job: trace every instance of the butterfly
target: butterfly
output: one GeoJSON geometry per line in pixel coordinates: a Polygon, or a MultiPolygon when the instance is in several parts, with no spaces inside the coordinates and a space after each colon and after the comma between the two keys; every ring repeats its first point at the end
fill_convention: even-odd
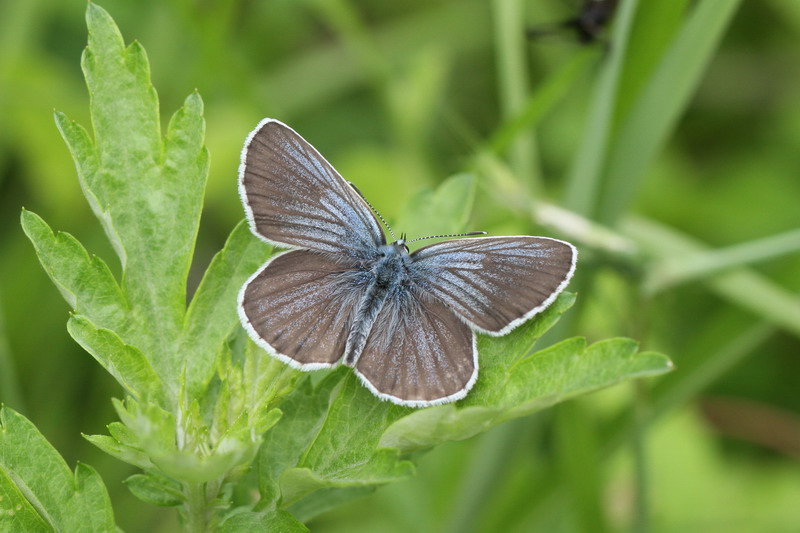
{"type": "Polygon", "coordinates": [[[246,139],[239,169],[239,192],[251,230],[259,239],[289,250],[272,257],[245,282],[238,296],[238,314],[249,336],[268,353],[291,366],[305,371],[344,365],[350,366],[366,387],[379,398],[418,408],[462,399],[476,382],[478,371],[476,332],[500,337],[549,306],[568,283],[576,267],[577,251],[573,245],[556,239],[529,236],[473,237],[435,243],[410,252],[404,236],[388,244],[377,216],[358,190],[337,172],[314,147],[284,123],[270,118],[262,120],[246,139]]]}

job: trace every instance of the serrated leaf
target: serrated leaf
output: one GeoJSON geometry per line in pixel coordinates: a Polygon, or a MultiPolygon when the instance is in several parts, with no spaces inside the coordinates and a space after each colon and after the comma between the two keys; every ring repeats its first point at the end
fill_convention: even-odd
{"type": "Polygon", "coordinates": [[[474,199],[476,179],[470,174],[458,174],[447,179],[435,190],[429,190],[420,192],[410,201],[393,226],[396,231],[406,233],[409,239],[428,236],[463,232],[469,217],[474,199]]]}
{"type": "Polygon", "coordinates": [[[261,506],[280,501],[282,507],[290,505],[319,490],[331,488],[372,487],[407,477],[413,473],[413,464],[400,459],[395,450],[376,450],[376,445],[385,428],[409,409],[379,401],[370,394],[346,368],[332,373],[315,389],[307,379],[280,404],[285,416],[266,436],[259,455],[259,484],[262,496],[261,506]]]}
{"type": "Polygon", "coordinates": [[[41,264],[53,282],[57,286],[67,302],[74,310],[87,316],[102,327],[113,329],[121,332],[125,331],[128,311],[127,301],[107,265],[98,257],[89,255],[83,246],[71,234],[59,232],[55,235],[44,220],[34,213],[23,209],[21,216],[21,223],[24,231],[33,244],[41,264]]]}
{"type": "Polygon", "coordinates": [[[157,96],[151,84],[146,54],[138,43],[125,47],[118,29],[109,15],[100,6],[89,3],[86,16],[90,40],[81,60],[90,94],[95,143],[93,147],[85,131],[62,115],[57,115],[57,121],[74,157],[87,198],[102,222],[123,264],[123,287],[136,323],[137,337],[125,340],[147,354],[159,374],[169,384],[176,383],[181,371],[181,354],[176,343],[182,330],[185,307],[186,279],[194,248],[208,167],[207,153],[203,145],[204,128],[202,99],[196,93],[189,96],[172,118],[162,143],[157,96]]]}
{"type": "Polygon", "coordinates": [[[146,453],[136,448],[124,444],[115,438],[110,436],[102,435],[84,435],[85,439],[106,453],[122,461],[143,469],[152,469],[156,467],[149,458],[146,453]]]}
{"type": "Polygon", "coordinates": [[[0,467],[0,531],[48,532],[52,531],[43,517],[39,515],[36,509],[26,497],[22,489],[12,477],[6,473],[4,469],[0,467]]]}
{"type": "Polygon", "coordinates": [[[261,495],[261,505],[275,504],[280,498],[279,478],[284,471],[298,464],[304,452],[311,444],[315,435],[323,421],[329,406],[331,393],[341,377],[341,372],[336,372],[321,382],[319,386],[313,387],[308,378],[302,380],[292,393],[280,404],[284,414],[281,421],[266,434],[258,457],[259,479],[259,488],[261,495]]]}
{"type": "Polygon", "coordinates": [[[117,334],[110,330],[98,328],[84,316],[74,315],[68,320],[67,329],[73,339],[95,358],[123,387],[126,391],[138,399],[146,398],[163,403],[164,392],[162,382],[150,363],[136,347],[124,343],[117,334]]]}
{"type": "Polygon", "coordinates": [[[406,461],[400,461],[396,450],[382,449],[371,452],[365,464],[358,464],[354,462],[347,464],[341,463],[341,469],[322,473],[307,467],[287,469],[280,478],[283,501],[287,504],[298,502],[304,497],[318,490],[331,488],[374,487],[399,480],[413,475],[414,469],[411,463],[406,461]]]}
{"type": "Polygon", "coordinates": [[[293,533],[307,533],[309,530],[305,525],[298,521],[290,514],[284,511],[278,510],[277,511],[259,512],[241,512],[232,515],[228,518],[218,527],[214,531],[218,533],[247,533],[258,532],[293,533]]]}
{"type": "Polygon", "coordinates": [[[41,434],[32,423],[11,409],[0,406],[0,494],[9,494],[9,499],[0,500],[0,526],[3,531],[52,531],[99,532],[106,533],[116,529],[109,497],[105,487],[97,472],[87,465],[78,464],[74,473],[70,471],[63,459],[41,434]],[[28,524],[32,529],[7,529],[6,524],[28,524]],[[6,501],[14,507],[5,509],[6,501]],[[31,509],[38,515],[39,520],[35,519],[31,509]]]}
{"type": "Polygon", "coordinates": [[[127,478],[124,482],[130,491],[138,498],[143,501],[157,506],[168,507],[180,505],[184,500],[180,484],[165,477],[152,472],[145,474],[136,474],[127,478]]]}
{"type": "Polygon", "coordinates": [[[125,251],[115,231],[109,214],[87,182],[97,174],[100,163],[98,154],[91,137],[84,127],[69,118],[62,112],[54,112],[54,118],[58,129],[67,145],[76,167],[79,181],[82,191],[94,213],[100,222],[118,256],[124,265],[125,251]]]}
{"type": "Polygon", "coordinates": [[[243,220],[234,228],[222,250],[216,254],[206,272],[191,302],[184,323],[182,349],[187,358],[185,362],[187,386],[190,394],[204,387],[213,374],[216,357],[219,351],[239,322],[235,308],[237,295],[243,283],[268,257],[271,252],[271,247],[265,245],[252,234],[247,223],[243,220]]]}
{"type": "Polygon", "coordinates": [[[365,485],[361,486],[329,488],[318,490],[310,494],[294,504],[288,507],[289,512],[299,520],[305,522],[324,512],[344,504],[354,499],[363,497],[376,491],[379,485],[365,485]]]}
{"type": "Polygon", "coordinates": [[[326,415],[325,421],[316,433],[311,447],[307,449],[298,467],[311,469],[316,475],[336,483],[353,481],[355,485],[363,480],[365,484],[380,483],[410,475],[413,470],[410,463],[399,461],[395,453],[393,461],[375,448],[385,428],[412,409],[378,401],[358,380],[352,372],[347,372],[342,381],[326,415]]]}
{"type": "MultiPolygon", "coordinates": [[[[505,421],[530,414],[570,398],[619,383],[625,380],[661,374],[671,370],[672,364],[666,356],[653,352],[639,352],[635,341],[623,338],[605,340],[587,347],[584,339],[573,337],[508,365],[497,365],[480,374],[474,393],[457,404],[444,405],[414,412],[393,424],[382,437],[380,445],[399,449],[404,453],[426,448],[448,441],[465,439],[505,421]]],[[[498,339],[480,339],[484,352],[505,353],[505,337],[498,339]]],[[[536,326],[523,326],[522,336],[536,326]]]]}

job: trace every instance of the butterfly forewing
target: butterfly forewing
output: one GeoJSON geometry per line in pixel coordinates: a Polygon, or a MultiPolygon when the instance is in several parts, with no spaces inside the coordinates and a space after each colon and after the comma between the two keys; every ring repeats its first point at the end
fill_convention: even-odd
{"type": "Polygon", "coordinates": [[[473,238],[442,242],[422,248],[412,254],[413,268],[412,277],[418,286],[443,302],[477,330],[493,335],[503,335],[522,322],[547,307],[564,288],[573,274],[577,252],[571,244],[554,239],[526,236],[473,238]]]}
{"type": "Polygon", "coordinates": [[[379,397],[405,405],[417,407],[442,403],[464,397],[477,378],[477,352],[473,332],[439,300],[413,294],[408,290],[389,295],[378,315],[367,339],[364,349],[356,363],[355,370],[364,383],[379,397]]]}
{"type": "Polygon", "coordinates": [[[358,257],[368,256],[385,241],[380,225],[366,203],[359,195],[314,148],[292,129],[277,120],[265,119],[249,136],[242,153],[240,169],[240,193],[253,232],[269,241],[284,245],[358,257]]]}
{"type": "Polygon", "coordinates": [[[285,362],[307,370],[332,366],[341,358],[356,306],[364,294],[364,285],[359,278],[359,272],[348,262],[335,261],[325,255],[305,250],[297,250],[278,255],[269,262],[243,286],[239,299],[239,310],[242,321],[252,338],[265,349],[285,362]]]}

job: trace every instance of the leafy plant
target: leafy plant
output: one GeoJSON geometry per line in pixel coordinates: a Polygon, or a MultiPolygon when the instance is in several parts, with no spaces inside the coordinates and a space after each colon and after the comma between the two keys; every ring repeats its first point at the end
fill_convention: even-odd
{"type": "MultiPolygon", "coordinates": [[[[105,261],[88,253],[79,241],[67,233],[54,233],[40,217],[24,209],[20,219],[43,267],[74,311],[67,324],[70,335],[121,384],[125,399],[112,401],[120,420],[108,425],[109,434],[85,437],[105,452],[142,470],[125,482],[133,494],[147,503],[177,508],[188,531],[306,531],[302,522],[331,507],[414,473],[416,453],[448,441],[465,439],[511,419],[525,416],[564,400],[626,380],[665,373],[672,365],[664,355],[638,351],[635,341],[619,337],[589,345],[581,338],[570,338],[534,352],[536,342],[574,302],[576,296],[564,293],[542,314],[504,337],[479,339],[481,376],[468,397],[455,404],[416,410],[378,401],[345,369],[304,375],[269,357],[246,338],[235,315],[235,296],[242,283],[272,252],[240,222],[211,263],[187,306],[187,278],[197,235],[209,160],[204,144],[203,103],[198,93],[190,95],[172,118],[162,138],[157,98],[143,47],[136,42],[126,47],[114,22],[102,8],[90,3],[86,12],[90,40],[81,60],[90,95],[94,136],[59,112],[55,120],[75,160],[81,187],[120,260],[122,276],[118,281],[105,261]],[[245,489],[258,487],[257,499],[245,489]]],[[[88,467],[79,464],[74,477],[31,423],[7,408],[2,415],[0,470],[6,513],[0,513],[0,526],[21,524],[30,530],[109,530],[114,528],[110,503],[99,477],[88,467]]],[[[459,175],[445,182],[438,191],[422,193],[399,218],[411,226],[426,216],[436,216],[437,231],[458,231],[466,224],[476,184],[470,175],[459,175]]]]}

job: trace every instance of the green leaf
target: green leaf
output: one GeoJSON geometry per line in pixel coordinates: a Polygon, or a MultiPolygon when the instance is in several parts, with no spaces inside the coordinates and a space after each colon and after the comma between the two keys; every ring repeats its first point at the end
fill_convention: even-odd
{"type": "Polygon", "coordinates": [[[184,322],[182,350],[185,355],[185,366],[187,385],[191,392],[203,388],[213,374],[216,356],[234,329],[239,323],[236,308],[236,297],[244,282],[271,254],[272,248],[266,245],[252,234],[247,223],[243,220],[232,232],[222,250],[216,254],[206,272],[191,302],[184,322]]]}
{"type": "MultiPolygon", "coordinates": [[[[113,436],[99,435],[84,435],[85,439],[93,444],[106,453],[119,460],[143,469],[153,469],[155,466],[145,452],[135,447],[125,444],[121,441],[113,436]]],[[[116,423],[120,426],[123,425],[116,423]]]]}
{"type": "Polygon", "coordinates": [[[95,358],[124,388],[129,393],[138,399],[147,398],[164,403],[164,390],[161,381],[150,363],[136,347],[124,343],[117,334],[110,330],[98,328],[84,316],[74,314],[68,321],[67,328],[73,339],[95,358]]]}
{"type": "Polygon", "coordinates": [[[0,495],[4,496],[0,503],[0,531],[47,531],[104,532],[115,531],[114,517],[107,491],[97,472],[87,465],[78,464],[73,474],[56,450],[51,446],[31,422],[11,409],[0,406],[0,495]]]}
{"type": "Polygon", "coordinates": [[[259,487],[262,504],[276,503],[280,498],[279,478],[283,472],[299,463],[304,451],[313,441],[314,435],[323,420],[329,406],[331,391],[337,383],[337,377],[331,375],[316,387],[312,387],[309,379],[302,380],[292,393],[280,404],[284,414],[283,419],[271,430],[266,435],[258,456],[259,480],[259,487]]]}
{"type": "Polygon", "coordinates": [[[18,486],[14,479],[7,474],[4,469],[0,467],[0,530],[5,531],[46,532],[52,531],[45,520],[28,500],[22,488],[18,486]]]}
{"type": "MultiPolygon", "coordinates": [[[[230,472],[252,462],[261,442],[260,436],[246,424],[246,418],[236,427],[212,443],[208,441],[197,442],[196,434],[205,434],[205,428],[195,420],[187,423],[183,418],[176,438],[176,416],[153,404],[137,402],[130,398],[123,402],[114,399],[114,404],[123,426],[109,425],[119,431],[112,431],[112,437],[89,437],[90,441],[119,458],[132,460],[132,464],[149,469],[157,467],[160,472],[174,479],[194,483],[202,483],[221,478],[230,472]]],[[[264,424],[268,426],[280,417],[280,411],[274,410],[264,415],[264,424]]],[[[191,409],[181,412],[182,417],[193,419],[195,415],[191,409]]]]}
{"type": "Polygon", "coordinates": [[[70,234],[60,232],[55,235],[47,224],[37,214],[23,209],[21,215],[21,223],[24,231],[33,244],[40,262],[53,282],[58,288],[68,303],[75,311],[85,315],[102,327],[124,332],[127,327],[128,306],[125,297],[109,269],[102,259],[89,255],[82,245],[70,234]]]}
{"type": "MultiPolygon", "coordinates": [[[[534,319],[505,336],[498,338],[480,337],[479,344],[481,368],[476,386],[465,399],[457,403],[434,407],[414,412],[394,423],[381,438],[380,446],[395,448],[405,452],[423,449],[448,441],[465,439],[488,429],[504,421],[530,414],[570,398],[619,383],[625,380],[661,374],[672,369],[671,361],[663,355],[651,352],[638,353],[635,341],[623,338],[601,341],[588,347],[582,338],[569,339],[523,358],[527,350],[544,331],[534,319]]],[[[545,315],[541,318],[552,321],[553,317],[545,315]]],[[[562,310],[553,310],[554,315],[562,310]]]]}
{"type": "Polygon", "coordinates": [[[181,486],[176,482],[153,472],[145,474],[136,474],[129,477],[124,482],[127,487],[136,497],[145,502],[158,506],[166,507],[177,506],[183,503],[184,496],[181,490],[181,486]]]}
{"type": "Polygon", "coordinates": [[[395,450],[377,450],[376,446],[384,429],[408,409],[379,401],[366,390],[348,369],[340,369],[330,374],[315,388],[306,380],[291,393],[281,405],[285,417],[267,434],[259,456],[259,484],[262,496],[262,506],[279,500],[282,506],[289,505],[321,489],[375,486],[409,476],[413,471],[413,464],[400,460],[395,450]]]}
{"type": "Polygon", "coordinates": [[[342,505],[354,499],[361,498],[375,492],[380,485],[364,485],[362,486],[357,486],[330,488],[322,489],[312,493],[288,507],[289,512],[299,520],[306,522],[327,511],[342,505]]]}
{"type": "Polygon", "coordinates": [[[124,258],[124,251],[108,214],[86,181],[96,175],[100,164],[99,157],[89,133],[78,123],[69,119],[64,113],[55,112],[54,116],[57,127],[67,145],[76,167],[79,181],[83,193],[102,225],[112,245],[120,258],[124,258]]]}
{"type": "Polygon", "coordinates": [[[419,193],[408,203],[406,209],[402,212],[393,226],[396,231],[406,233],[409,239],[441,234],[458,233],[463,231],[470,215],[475,194],[475,178],[470,174],[458,174],[447,179],[435,190],[426,190],[419,193]]]}
{"type": "Polygon", "coordinates": [[[229,517],[218,527],[214,531],[218,533],[246,533],[257,532],[304,533],[310,531],[305,525],[298,521],[290,514],[284,511],[278,510],[279,511],[259,512],[240,512],[229,517]]]}
{"type": "Polygon", "coordinates": [[[202,100],[196,93],[189,96],[182,107],[173,115],[162,143],[157,96],[150,82],[149,67],[143,48],[136,42],[125,48],[119,31],[110,16],[101,7],[90,3],[87,9],[89,43],[83,54],[82,65],[91,97],[91,109],[96,142],[92,149],[87,134],[60,114],[57,121],[75,159],[83,188],[121,259],[123,267],[123,288],[130,304],[138,335],[129,341],[147,355],[166,383],[176,383],[182,367],[176,343],[182,329],[185,308],[186,280],[194,248],[208,167],[208,156],[203,144],[204,129],[202,100]]]}

